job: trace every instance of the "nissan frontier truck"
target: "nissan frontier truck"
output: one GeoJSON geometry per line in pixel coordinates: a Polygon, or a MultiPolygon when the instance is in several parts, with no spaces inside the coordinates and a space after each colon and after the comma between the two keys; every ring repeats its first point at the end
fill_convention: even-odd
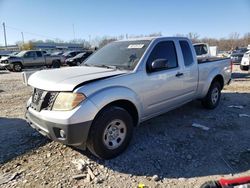
{"type": "Polygon", "coordinates": [[[88,149],[99,158],[108,159],[115,157],[126,149],[133,135],[133,128],[142,122],[176,108],[193,100],[200,99],[202,105],[208,109],[215,109],[219,104],[223,86],[230,83],[232,70],[230,59],[209,59],[197,61],[196,52],[190,40],[183,37],[157,37],[153,38],[132,39],[112,42],[97,51],[78,67],[72,67],[39,71],[31,75],[28,80],[28,84],[33,88],[33,93],[27,103],[26,117],[30,126],[51,139],[83,150],[88,149]]]}

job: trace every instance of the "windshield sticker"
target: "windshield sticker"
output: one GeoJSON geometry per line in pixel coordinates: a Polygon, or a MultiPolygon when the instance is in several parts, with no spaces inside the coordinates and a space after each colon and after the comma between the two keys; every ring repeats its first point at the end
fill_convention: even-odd
{"type": "Polygon", "coordinates": [[[138,49],[143,48],[144,44],[132,44],[128,46],[128,49],[138,49]]]}

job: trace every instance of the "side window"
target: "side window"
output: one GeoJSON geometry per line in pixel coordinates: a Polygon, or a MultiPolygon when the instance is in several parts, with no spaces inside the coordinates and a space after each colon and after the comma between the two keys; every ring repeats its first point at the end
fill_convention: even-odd
{"type": "Polygon", "coordinates": [[[24,57],[29,58],[35,57],[35,53],[32,51],[28,52],[27,52],[24,57]]]}
{"type": "Polygon", "coordinates": [[[42,52],[38,51],[36,52],[37,56],[38,57],[42,57],[42,52]]]}
{"type": "Polygon", "coordinates": [[[194,61],[190,47],[190,46],[187,41],[181,41],[179,42],[180,44],[184,60],[185,67],[186,66],[191,65],[194,61]]]}
{"type": "Polygon", "coordinates": [[[147,61],[147,68],[151,63],[157,59],[166,59],[168,64],[168,68],[165,69],[169,69],[178,67],[177,57],[176,52],[175,45],[173,41],[163,41],[165,42],[160,42],[155,46],[150,55],[147,61]]]}

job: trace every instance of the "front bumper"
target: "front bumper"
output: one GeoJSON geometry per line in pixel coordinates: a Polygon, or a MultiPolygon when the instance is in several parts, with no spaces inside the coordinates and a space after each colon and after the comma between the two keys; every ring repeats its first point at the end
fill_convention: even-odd
{"type": "Polygon", "coordinates": [[[55,141],[57,141],[67,145],[69,145],[77,147],[81,149],[86,149],[86,144],[88,136],[88,134],[92,121],[88,121],[80,123],[72,124],[65,124],[55,123],[45,120],[42,119],[33,114],[28,108],[25,115],[27,121],[31,127],[35,129],[40,133],[45,136],[55,141]],[[63,133],[63,137],[62,135],[61,133],[63,133]]]}
{"type": "Polygon", "coordinates": [[[8,64],[0,63],[0,67],[5,69],[9,69],[12,68],[10,64],[8,64]]]}

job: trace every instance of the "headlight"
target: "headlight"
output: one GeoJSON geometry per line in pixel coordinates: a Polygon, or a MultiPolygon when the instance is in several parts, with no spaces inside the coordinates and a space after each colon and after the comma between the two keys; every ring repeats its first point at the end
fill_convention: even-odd
{"type": "Polygon", "coordinates": [[[8,64],[8,60],[3,60],[5,61],[1,61],[3,62],[1,63],[8,64]]]}
{"type": "Polygon", "coordinates": [[[56,98],[56,99],[53,106],[52,110],[59,111],[66,111],[74,109],[77,106],[86,98],[83,94],[79,93],[64,92],[60,92],[56,98]]]}

